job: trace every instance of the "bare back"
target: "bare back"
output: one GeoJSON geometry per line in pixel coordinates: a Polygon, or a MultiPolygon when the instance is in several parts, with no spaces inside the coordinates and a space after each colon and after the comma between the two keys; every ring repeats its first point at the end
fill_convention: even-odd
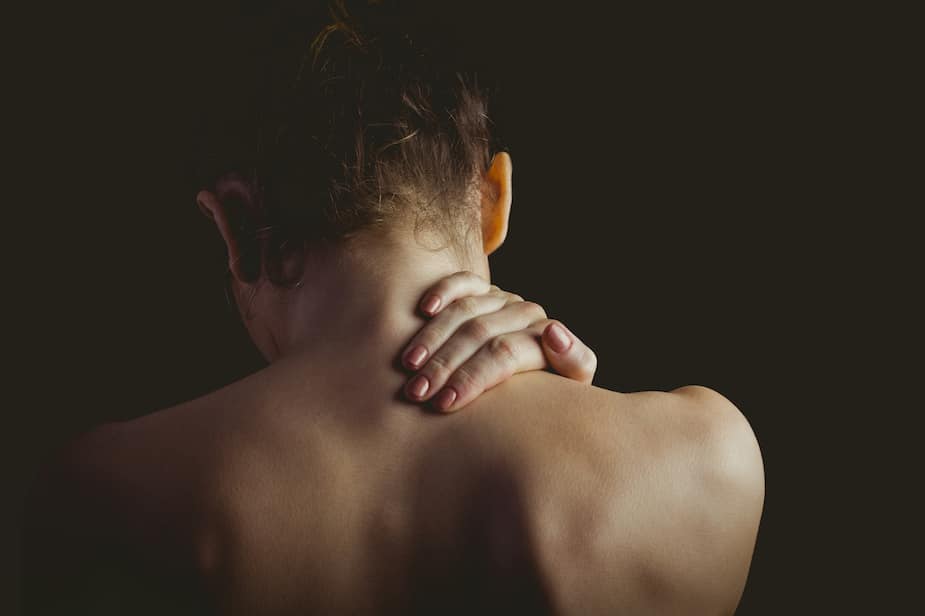
{"type": "Polygon", "coordinates": [[[121,484],[117,509],[131,541],[151,546],[160,560],[194,572],[223,613],[260,614],[320,613],[507,612],[593,613],[621,609],[631,613],[697,613],[697,601],[712,607],[744,583],[754,538],[750,519],[742,531],[726,529],[726,508],[717,516],[702,501],[726,496],[739,477],[715,472],[703,445],[716,434],[705,407],[689,404],[678,394],[650,393],[626,395],[586,386],[541,371],[516,376],[485,394],[461,412],[447,416],[430,413],[389,394],[398,389],[393,376],[371,377],[364,387],[350,386],[346,364],[331,363],[316,374],[296,361],[277,364],[210,395],[113,428],[106,467],[127,469],[113,482],[121,484]],[[690,577],[685,570],[704,567],[710,575],[690,577]]]}

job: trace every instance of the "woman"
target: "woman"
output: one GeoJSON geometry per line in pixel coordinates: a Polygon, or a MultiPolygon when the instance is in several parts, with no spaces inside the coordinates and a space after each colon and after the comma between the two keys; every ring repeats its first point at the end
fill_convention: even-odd
{"type": "Polygon", "coordinates": [[[625,395],[590,386],[594,354],[536,305],[491,287],[487,257],[506,239],[512,196],[512,161],[507,153],[493,150],[486,98],[472,78],[378,7],[355,19],[339,5],[313,42],[290,87],[268,111],[259,157],[250,167],[227,169],[197,195],[198,206],[213,219],[227,247],[234,295],[251,336],[270,366],[215,392],[128,423],[105,425],[73,443],[50,470],[35,500],[32,555],[35,611],[61,612],[82,589],[130,588],[145,599],[130,612],[199,609],[229,614],[503,612],[710,614],[733,612],[745,583],[764,498],[761,456],[747,421],[727,399],[703,386],[625,395]],[[575,379],[536,370],[548,364],[575,379]]]}

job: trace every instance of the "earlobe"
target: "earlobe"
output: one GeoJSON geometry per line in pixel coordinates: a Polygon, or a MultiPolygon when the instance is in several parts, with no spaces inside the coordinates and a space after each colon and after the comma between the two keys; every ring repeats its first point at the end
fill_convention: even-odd
{"type": "Polygon", "coordinates": [[[502,245],[507,235],[510,212],[512,201],[512,162],[508,152],[499,152],[494,157],[484,177],[484,189],[482,195],[482,206],[481,210],[483,243],[485,255],[489,255],[502,245]]]}

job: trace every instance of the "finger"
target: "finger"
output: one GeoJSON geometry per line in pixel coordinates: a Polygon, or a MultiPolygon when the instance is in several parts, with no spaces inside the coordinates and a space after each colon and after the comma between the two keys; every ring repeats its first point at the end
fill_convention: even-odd
{"type": "Polygon", "coordinates": [[[447,381],[451,374],[492,338],[527,328],[533,323],[546,319],[545,311],[533,302],[516,302],[507,305],[499,310],[467,320],[447,338],[445,342],[433,351],[431,356],[420,368],[417,375],[411,378],[406,387],[406,392],[411,399],[422,401],[431,398],[447,381]]]}
{"type": "Polygon", "coordinates": [[[541,338],[543,351],[553,370],[560,375],[588,384],[592,382],[597,366],[597,358],[593,351],[564,326],[561,322],[552,320],[544,327],[541,338]]]}
{"type": "Polygon", "coordinates": [[[469,271],[460,271],[443,278],[425,292],[419,305],[421,310],[428,315],[433,315],[456,300],[465,296],[480,295],[488,292],[491,288],[490,282],[479,276],[469,271]]]}
{"type": "Polygon", "coordinates": [[[452,374],[443,389],[434,396],[433,404],[439,410],[452,412],[460,409],[486,391],[517,373],[546,368],[548,362],[558,374],[590,385],[596,372],[597,360],[595,354],[576,336],[557,320],[543,319],[521,330],[493,338],[452,374]]]}
{"type": "Polygon", "coordinates": [[[489,389],[506,380],[516,373],[542,369],[546,366],[547,361],[543,351],[537,341],[537,333],[535,329],[527,329],[501,335],[493,338],[466,361],[450,376],[445,386],[434,396],[433,404],[436,409],[445,412],[452,412],[460,409],[489,389]]]}
{"type": "Polygon", "coordinates": [[[456,300],[437,314],[432,320],[428,322],[415,334],[402,353],[402,363],[407,369],[416,370],[460,328],[464,323],[482,315],[493,313],[506,306],[508,300],[503,295],[493,292],[480,295],[466,296],[456,300]]]}
{"type": "Polygon", "coordinates": [[[509,303],[525,301],[523,297],[515,293],[509,292],[504,290],[500,288],[495,285],[490,285],[488,293],[494,293],[499,294],[505,297],[509,303]]]}

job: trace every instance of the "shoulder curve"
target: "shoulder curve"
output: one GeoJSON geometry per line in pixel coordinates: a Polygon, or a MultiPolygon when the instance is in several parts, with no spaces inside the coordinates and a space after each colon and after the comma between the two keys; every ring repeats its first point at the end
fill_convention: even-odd
{"type": "Polygon", "coordinates": [[[72,491],[86,486],[86,480],[97,471],[107,471],[106,460],[108,445],[112,443],[119,429],[116,423],[106,423],[84,431],[70,438],[53,449],[41,462],[33,483],[35,496],[49,496],[57,490],[67,488],[72,491]]]}
{"type": "MultiPolygon", "coordinates": [[[[577,544],[594,557],[584,570],[612,571],[622,568],[625,574],[636,575],[645,582],[628,597],[640,611],[671,611],[677,608],[680,613],[733,613],[742,593],[749,570],[764,500],[764,471],[758,442],[746,417],[731,400],[711,388],[695,385],[664,392],[651,391],[608,396],[605,389],[595,398],[608,412],[595,414],[600,421],[593,442],[607,441],[605,447],[591,448],[598,453],[597,469],[609,468],[608,477],[594,491],[603,499],[579,512],[583,515],[597,507],[606,521],[593,536],[582,537],[583,530],[572,534],[579,539],[568,547],[573,553],[577,544]]],[[[601,604],[613,605],[617,595],[604,596],[601,604]]],[[[569,588],[565,592],[576,597],[590,593],[569,588]]],[[[602,589],[618,580],[599,580],[602,589]]]]}
{"type": "Polygon", "coordinates": [[[711,529],[712,541],[699,547],[704,553],[713,552],[709,559],[714,565],[714,572],[721,567],[727,572],[722,582],[703,573],[676,571],[669,574],[675,579],[686,578],[683,584],[699,594],[708,591],[711,603],[733,614],[743,591],[750,566],[764,505],[764,466],[757,438],[745,414],[727,397],[710,388],[696,385],[672,390],[672,394],[682,398],[684,411],[696,414],[698,427],[696,434],[697,456],[687,480],[696,487],[701,496],[690,512],[691,529],[711,529]]]}
{"type": "Polygon", "coordinates": [[[81,572],[88,573],[94,568],[89,563],[102,548],[106,528],[98,523],[102,509],[97,495],[110,472],[104,460],[105,441],[112,438],[113,427],[107,424],[80,433],[56,447],[44,457],[30,483],[24,498],[21,553],[22,581],[24,603],[32,605],[44,605],[50,596],[64,589],[72,589],[83,580],[81,572]]]}
{"type": "Polygon", "coordinates": [[[104,512],[104,500],[100,498],[107,486],[114,485],[118,469],[112,464],[111,451],[119,429],[118,424],[104,424],[78,434],[55,448],[41,461],[25,496],[24,507],[27,521],[26,528],[31,535],[42,536],[49,540],[55,536],[57,541],[66,542],[66,538],[85,533],[91,521],[98,520],[104,512]]]}
{"type": "Polygon", "coordinates": [[[669,392],[684,399],[685,412],[696,412],[704,430],[700,436],[706,449],[711,454],[708,461],[727,471],[734,471],[742,481],[751,480],[752,483],[760,483],[763,491],[763,463],[759,443],[750,423],[744,413],[727,397],[713,389],[699,385],[688,385],[669,392]]]}

